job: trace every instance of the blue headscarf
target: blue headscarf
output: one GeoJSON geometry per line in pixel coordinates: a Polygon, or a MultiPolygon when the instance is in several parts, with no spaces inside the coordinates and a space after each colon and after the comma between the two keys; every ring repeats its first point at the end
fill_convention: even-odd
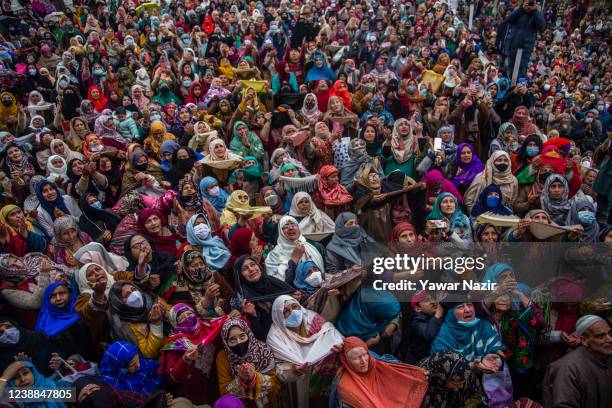
{"type": "Polygon", "coordinates": [[[328,65],[324,56],[324,55],[319,52],[315,52],[313,56],[313,65],[306,75],[305,82],[321,80],[329,80],[334,81],[336,80],[336,76],[328,65]],[[322,60],[323,64],[321,68],[316,67],[316,62],[318,59],[322,60]]]}
{"type": "Polygon", "coordinates": [[[502,204],[503,199],[503,195],[501,191],[500,187],[494,184],[489,184],[480,194],[476,203],[472,209],[471,216],[475,218],[482,214],[486,212],[491,212],[498,215],[509,215],[513,214],[511,209],[502,204]],[[496,192],[500,198],[498,205],[495,207],[489,207],[487,204],[487,199],[488,195],[493,192],[496,192]]]}
{"type": "Polygon", "coordinates": [[[478,358],[481,359],[488,354],[493,353],[499,350],[505,350],[505,346],[489,321],[476,318],[470,325],[461,324],[454,315],[454,311],[458,305],[449,310],[437,336],[434,340],[431,347],[430,355],[444,351],[452,350],[461,353],[467,360],[472,361],[478,358]]]}
{"type": "MultiPolygon", "coordinates": [[[[496,283],[499,276],[503,272],[508,270],[512,271],[513,277],[516,279],[513,268],[507,263],[498,262],[498,263],[493,264],[487,269],[485,274],[482,280],[483,283],[496,283]]],[[[529,286],[523,283],[518,283],[517,281],[517,286],[520,291],[528,297],[530,290],[529,286]]],[[[520,305],[520,300],[517,298],[513,299],[517,305],[520,305]]]]}
{"type": "Polygon", "coordinates": [[[231,254],[225,245],[222,239],[209,233],[208,237],[203,240],[196,236],[194,230],[195,221],[200,217],[206,218],[205,214],[199,213],[192,216],[188,221],[186,225],[186,233],[188,241],[191,245],[203,246],[203,250],[202,254],[209,268],[214,271],[219,271],[226,265],[231,256],[231,254]]]}
{"type": "Polygon", "coordinates": [[[365,341],[370,338],[382,333],[387,325],[399,315],[400,311],[400,304],[391,292],[362,287],[358,292],[354,294],[349,306],[339,316],[336,323],[337,329],[346,337],[355,336],[365,341]]]}
{"type": "MultiPolygon", "coordinates": [[[[23,364],[31,370],[33,377],[33,381],[32,388],[47,389],[57,389],[58,385],[52,379],[45,377],[39,373],[35,366],[29,361],[22,361],[23,364]]],[[[25,406],[35,408],[66,408],[66,405],[62,402],[47,401],[49,402],[31,402],[22,405],[25,406]]],[[[15,384],[13,379],[8,382],[8,388],[17,388],[16,384],[15,384]]]]}
{"type": "Polygon", "coordinates": [[[511,85],[510,80],[506,77],[502,77],[497,81],[498,91],[497,95],[496,96],[496,101],[499,101],[505,97],[509,90],[511,85]]]}
{"type": "Polygon", "coordinates": [[[159,363],[151,359],[145,358],[139,354],[136,346],[130,343],[123,341],[117,341],[109,346],[104,355],[99,365],[100,371],[100,379],[105,382],[120,390],[127,390],[141,393],[157,391],[161,383],[161,379],[157,371],[159,363]],[[130,362],[138,353],[140,366],[138,371],[130,373],[127,368],[130,362]]]}
{"type": "Polygon", "coordinates": [[[445,197],[452,197],[455,204],[455,210],[450,219],[450,231],[457,231],[463,240],[464,237],[471,237],[471,224],[469,218],[462,212],[456,197],[451,192],[444,192],[439,194],[434,203],[433,208],[427,219],[430,220],[439,220],[446,219],[440,208],[442,201],[445,197]]]}
{"type": "Polygon", "coordinates": [[[160,151],[162,159],[160,162],[160,167],[164,173],[168,173],[172,167],[172,159],[168,160],[164,158],[164,153],[170,153],[172,154],[181,147],[175,141],[171,140],[166,140],[168,141],[163,142],[160,148],[160,151]]]}
{"type": "Polygon", "coordinates": [[[214,183],[219,183],[216,179],[210,176],[208,176],[203,178],[200,182],[200,192],[201,198],[208,200],[218,213],[221,213],[225,207],[227,200],[229,196],[227,192],[221,188],[219,196],[212,196],[206,193],[206,189],[214,183]]]}
{"type": "Polygon", "coordinates": [[[43,332],[50,336],[56,336],[75,324],[79,321],[79,314],[75,311],[76,293],[70,289],[65,282],[55,282],[46,287],[43,297],[43,304],[39,312],[37,323],[35,328],[37,332],[43,332]],[[65,286],[70,293],[70,299],[69,304],[65,307],[60,309],[50,303],[54,290],[60,286],[65,286]]]}
{"type": "Polygon", "coordinates": [[[297,266],[294,279],[293,284],[297,289],[303,290],[309,294],[314,293],[318,288],[310,286],[305,280],[307,278],[309,270],[314,267],[320,270],[316,263],[310,260],[300,262],[297,266]]]}
{"type": "Polygon", "coordinates": [[[70,211],[66,207],[63,196],[54,184],[47,180],[42,180],[35,186],[35,192],[40,204],[45,211],[50,215],[52,220],[55,220],[54,209],[57,208],[62,211],[66,215],[71,215],[70,211]],[[56,190],[57,196],[54,201],[49,201],[45,199],[42,193],[42,190],[45,185],[49,185],[56,190]]]}

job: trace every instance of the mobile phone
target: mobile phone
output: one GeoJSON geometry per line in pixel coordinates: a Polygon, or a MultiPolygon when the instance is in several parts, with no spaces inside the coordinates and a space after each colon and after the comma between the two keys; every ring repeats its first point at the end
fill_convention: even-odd
{"type": "Polygon", "coordinates": [[[442,150],[442,139],[438,137],[437,137],[435,138],[434,139],[434,151],[438,152],[442,150]]]}
{"type": "Polygon", "coordinates": [[[445,221],[443,220],[431,220],[433,225],[435,229],[446,229],[447,226],[445,221]]]}
{"type": "Polygon", "coordinates": [[[523,77],[522,77],[518,79],[518,85],[522,86],[526,86],[527,84],[527,79],[523,77]]]}
{"type": "Polygon", "coordinates": [[[427,139],[423,137],[417,139],[419,150],[422,151],[425,149],[427,143],[427,139]]]}

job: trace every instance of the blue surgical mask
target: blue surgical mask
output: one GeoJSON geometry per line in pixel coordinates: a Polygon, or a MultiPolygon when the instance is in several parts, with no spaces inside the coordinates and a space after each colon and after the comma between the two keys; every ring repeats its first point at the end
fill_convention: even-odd
{"type": "Polygon", "coordinates": [[[220,191],[219,186],[215,186],[209,190],[208,194],[215,197],[220,195],[220,191]]]}
{"type": "Polygon", "coordinates": [[[3,344],[13,344],[13,345],[18,343],[20,338],[20,334],[19,330],[15,327],[8,327],[0,337],[0,343],[3,344]]]}
{"type": "Polygon", "coordinates": [[[583,210],[578,212],[578,218],[581,224],[588,225],[594,223],[596,219],[595,214],[592,212],[587,210],[583,210]]]}
{"type": "Polygon", "coordinates": [[[139,291],[132,291],[126,300],[126,304],[131,307],[134,308],[139,309],[143,307],[144,303],[143,297],[141,292],[139,291]]]}
{"type": "Polygon", "coordinates": [[[538,146],[527,146],[526,148],[526,152],[528,157],[533,157],[539,154],[540,150],[538,146]]]}
{"type": "Polygon", "coordinates": [[[161,115],[151,115],[150,118],[151,121],[160,120],[161,120],[161,115]]]}
{"type": "Polygon", "coordinates": [[[488,208],[495,208],[499,205],[500,201],[500,197],[491,195],[492,196],[487,196],[486,203],[488,208]]]}
{"type": "Polygon", "coordinates": [[[458,325],[459,324],[465,327],[473,327],[477,325],[479,323],[480,319],[478,318],[474,318],[474,320],[468,322],[462,321],[458,321],[458,325]]]}
{"type": "Polygon", "coordinates": [[[105,70],[101,69],[95,69],[94,72],[95,75],[101,76],[106,74],[105,70]]]}
{"type": "Polygon", "coordinates": [[[103,208],[102,203],[98,201],[93,202],[95,203],[90,204],[91,207],[95,209],[102,210],[103,208]]]}
{"type": "Polygon", "coordinates": [[[191,86],[192,82],[193,81],[188,80],[184,80],[182,83],[183,87],[188,88],[191,86]]]}
{"type": "Polygon", "coordinates": [[[290,315],[285,320],[285,326],[289,328],[295,328],[300,326],[302,322],[303,318],[303,313],[301,309],[295,309],[297,310],[292,310],[290,315]]]}

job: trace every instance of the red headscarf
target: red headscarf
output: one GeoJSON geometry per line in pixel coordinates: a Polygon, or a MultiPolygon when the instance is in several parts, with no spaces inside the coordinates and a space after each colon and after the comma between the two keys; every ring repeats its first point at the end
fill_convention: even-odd
{"type": "Polygon", "coordinates": [[[321,82],[325,82],[325,80],[319,80],[316,85],[315,92],[315,93],[317,100],[317,104],[320,110],[324,113],[327,111],[328,103],[329,99],[331,95],[330,93],[331,91],[332,90],[328,89],[324,91],[319,91],[318,89],[319,85],[321,82]]]}
{"type": "Polygon", "coordinates": [[[107,100],[103,93],[98,86],[94,85],[91,85],[88,89],[88,99],[93,103],[94,107],[97,112],[101,112],[105,109],[107,102],[107,100]],[[99,91],[98,92],[98,99],[94,99],[91,92],[95,90],[99,91]]]}
{"type": "Polygon", "coordinates": [[[544,143],[543,147],[545,148],[549,146],[552,146],[564,153],[566,154],[569,152],[570,146],[570,140],[566,138],[561,137],[556,139],[550,140],[544,143]]]}
{"type": "Polygon", "coordinates": [[[338,171],[334,165],[325,165],[318,171],[319,179],[318,177],[319,195],[321,196],[322,200],[325,205],[339,206],[348,204],[352,201],[352,197],[345,187],[338,182],[334,187],[329,186],[327,178],[338,171]]]}
{"type": "MultiPolygon", "coordinates": [[[[561,157],[562,152],[559,149],[552,145],[543,144],[545,145],[540,156],[541,160],[541,166],[552,166],[555,172],[564,176],[567,172],[567,168],[568,162],[572,167],[572,179],[568,180],[569,190],[569,198],[572,198],[580,188],[582,184],[582,177],[576,163],[570,158],[561,157]]],[[[555,139],[556,141],[561,139],[555,139]]]]}
{"type": "Polygon", "coordinates": [[[367,351],[368,347],[363,341],[356,337],[348,337],[344,339],[343,349],[340,355],[340,359],[342,367],[339,374],[340,378],[338,389],[340,399],[350,405],[365,408],[375,408],[387,406],[394,406],[408,408],[419,408],[427,391],[428,383],[423,369],[415,366],[405,364],[384,362],[369,356],[368,372],[363,373],[356,371],[351,365],[347,358],[347,352],[360,347],[367,351]]]}
{"type": "Polygon", "coordinates": [[[345,108],[351,110],[351,95],[348,89],[346,82],[343,80],[337,80],[332,87],[330,93],[330,97],[335,96],[339,97],[342,101],[345,108]],[[344,84],[344,89],[340,89],[340,85],[344,84]]]}
{"type": "Polygon", "coordinates": [[[161,221],[162,226],[167,226],[166,217],[157,209],[146,208],[138,214],[138,219],[137,224],[138,228],[138,232],[144,235],[153,241],[157,251],[162,252],[170,253],[178,257],[178,252],[176,242],[178,237],[174,234],[165,236],[163,235],[150,233],[145,227],[145,223],[150,217],[154,215],[158,216],[161,221]]]}

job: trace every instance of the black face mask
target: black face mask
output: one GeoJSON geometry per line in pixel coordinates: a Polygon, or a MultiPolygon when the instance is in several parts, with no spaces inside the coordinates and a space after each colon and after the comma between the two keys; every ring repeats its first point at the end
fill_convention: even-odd
{"type": "Polygon", "coordinates": [[[538,175],[538,179],[541,184],[545,184],[546,181],[551,174],[552,173],[542,173],[538,175]]]}
{"type": "Polygon", "coordinates": [[[503,163],[501,164],[495,164],[494,166],[498,171],[502,173],[506,171],[508,169],[509,165],[507,163],[503,163]]]}
{"type": "Polygon", "coordinates": [[[143,172],[147,170],[148,164],[148,162],[146,162],[142,164],[135,164],[134,167],[136,170],[141,171],[143,172]]]}
{"type": "Polygon", "coordinates": [[[240,357],[242,357],[247,353],[249,344],[249,343],[248,339],[247,341],[240,343],[237,344],[233,346],[229,346],[230,350],[234,353],[240,357]]]}
{"type": "Polygon", "coordinates": [[[12,100],[4,99],[6,100],[2,100],[3,105],[6,107],[10,107],[12,104],[12,100]]]}
{"type": "Polygon", "coordinates": [[[160,89],[161,94],[167,95],[168,93],[169,95],[170,89],[168,88],[164,87],[160,89]]]}

